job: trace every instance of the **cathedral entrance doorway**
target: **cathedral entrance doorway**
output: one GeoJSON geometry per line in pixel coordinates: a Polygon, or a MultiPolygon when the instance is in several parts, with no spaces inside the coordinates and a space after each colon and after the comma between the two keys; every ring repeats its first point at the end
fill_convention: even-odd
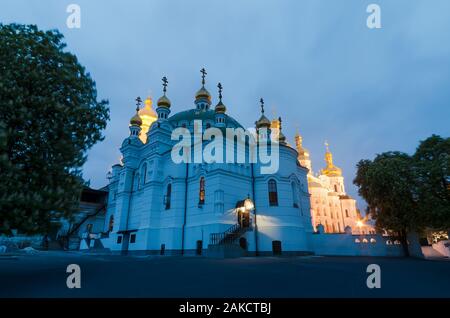
{"type": "Polygon", "coordinates": [[[238,222],[242,228],[246,228],[250,226],[250,213],[247,211],[239,211],[238,214],[238,222]]]}

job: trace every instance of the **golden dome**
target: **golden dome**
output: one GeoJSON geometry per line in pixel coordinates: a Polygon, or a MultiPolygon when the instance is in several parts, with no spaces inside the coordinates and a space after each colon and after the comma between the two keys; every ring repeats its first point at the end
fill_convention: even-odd
{"type": "Polygon", "coordinates": [[[157,115],[155,111],[153,110],[152,105],[153,102],[150,96],[145,100],[145,104],[144,108],[140,109],[138,113],[141,118],[143,119],[147,117],[150,118],[157,118],[157,115]]]}
{"type": "Polygon", "coordinates": [[[163,107],[170,108],[171,104],[170,100],[165,96],[167,95],[164,95],[160,97],[157,102],[158,107],[163,107]]]}
{"type": "Polygon", "coordinates": [[[141,126],[142,124],[142,120],[138,113],[136,113],[130,120],[130,125],[133,126],[141,126]]]}
{"type": "Polygon", "coordinates": [[[273,125],[275,121],[276,122],[275,127],[270,126],[272,127],[276,132],[278,128],[278,140],[280,144],[287,144],[286,142],[286,138],[282,132],[282,120],[280,116],[278,119],[279,120],[273,120],[272,123],[273,125]]]}
{"type": "Polygon", "coordinates": [[[271,128],[274,129],[280,129],[280,124],[279,119],[276,119],[276,118],[272,120],[271,123],[271,128]]]}
{"type": "Polygon", "coordinates": [[[327,164],[326,168],[322,169],[321,173],[330,177],[342,176],[342,170],[338,167],[333,164],[333,158],[332,154],[329,150],[328,144],[327,142],[325,143],[326,147],[325,160],[327,164]]]}
{"type": "Polygon", "coordinates": [[[333,167],[327,167],[322,170],[322,174],[326,175],[330,177],[342,176],[342,170],[339,168],[335,166],[331,166],[333,167]]]}
{"type": "Polygon", "coordinates": [[[199,99],[203,99],[203,98],[208,100],[208,102],[211,102],[211,96],[209,92],[208,92],[204,86],[202,86],[197,92],[195,95],[195,99],[197,100],[199,99]]]}
{"type": "Polygon", "coordinates": [[[220,102],[216,105],[215,110],[216,113],[225,113],[226,111],[226,106],[221,102],[223,101],[218,101],[220,102]]]}
{"type": "Polygon", "coordinates": [[[269,119],[263,114],[262,114],[258,121],[256,123],[256,127],[259,128],[269,128],[271,125],[271,123],[269,119]]]}
{"type": "Polygon", "coordinates": [[[295,137],[296,151],[297,149],[299,159],[304,159],[309,158],[309,150],[305,148],[304,148],[302,143],[303,141],[302,137],[297,130],[295,137]]]}

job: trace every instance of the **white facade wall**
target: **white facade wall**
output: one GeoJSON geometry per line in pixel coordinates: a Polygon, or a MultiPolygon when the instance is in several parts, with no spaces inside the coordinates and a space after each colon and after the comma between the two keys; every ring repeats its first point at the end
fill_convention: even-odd
{"type": "MultiPolygon", "coordinates": [[[[236,203],[248,196],[255,201],[257,226],[243,235],[247,240],[247,244],[249,252],[272,252],[272,241],[281,241],[283,251],[292,251],[311,252],[310,236],[312,231],[309,197],[306,175],[307,170],[297,165],[297,152],[288,146],[280,146],[280,159],[278,173],[271,175],[261,175],[259,164],[253,164],[254,190],[252,182],[252,165],[248,163],[220,164],[210,164],[190,163],[186,180],[186,164],[176,164],[171,160],[170,153],[172,142],[166,128],[167,121],[157,128],[152,127],[148,133],[150,141],[145,145],[136,140],[125,139],[122,148],[124,166],[113,166],[113,176],[110,181],[108,207],[105,223],[105,231],[109,225],[110,216],[114,214],[114,227],[109,238],[103,240],[104,245],[114,251],[120,251],[125,248],[131,251],[150,252],[157,253],[164,243],[166,252],[178,253],[183,249],[186,253],[194,251],[197,246],[197,241],[202,241],[204,250],[208,246],[210,234],[224,231],[238,222],[235,210],[236,203]],[[273,179],[277,182],[278,198],[278,206],[269,206],[268,191],[268,179],[273,179]],[[200,178],[205,178],[205,201],[203,205],[199,205],[200,178]],[[135,235],[135,242],[124,246],[123,242],[118,243],[117,237],[125,235],[135,235]],[[172,186],[170,210],[165,208],[164,200],[169,182],[172,186]],[[293,182],[297,191],[294,199],[293,182]]],[[[253,223],[256,216],[252,215],[253,223]]]]}

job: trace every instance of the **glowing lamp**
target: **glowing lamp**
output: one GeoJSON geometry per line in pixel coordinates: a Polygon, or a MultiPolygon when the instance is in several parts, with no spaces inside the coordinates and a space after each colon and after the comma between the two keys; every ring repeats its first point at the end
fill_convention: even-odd
{"type": "Polygon", "coordinates": [[[254,209],[254,205],[253,201],[249,198],[246,198],[244,202],[244,206],[245,210],[250,211],[254,209]]]}

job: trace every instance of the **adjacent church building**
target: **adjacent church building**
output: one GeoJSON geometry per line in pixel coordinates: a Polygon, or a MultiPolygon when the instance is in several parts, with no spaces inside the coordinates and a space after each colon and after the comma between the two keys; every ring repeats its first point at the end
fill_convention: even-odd
{"type": "MultiPolygon", "coordinates": [[[[297,134],[295,138],[295,148],[288,144],[282,130],[282,118],[272,121],[264,115],[264,103],[261,99],[261,115],[255,123],[254,135],[259,147],[265,139],[260,137],[267,131],[276,133],[276,139],[271,138],[271,143],[275,143],[279,152],[279,168],[276,173],[267,174],[261,173],[261,162],[227,163],[184,162],[176,164],[171,156],[172,150],[177,141],[170,138],[174,129],[181,127],[194,133],[194,122],[201,120],[203,130],[214,127],[224,132],[227,128],[244,128],[237,120],[228,114],[226,105],[222,102],[222,87],[219,83],[219,101],[213,106],[211,95],[205,86],[205,73],[203,69],[202,86],[195,95],[194,103],[183,111],[172,114],[170,100],[167,95],[167,79],[163,77],[163,95],[158,99],[155,112],[150,98],[145,99],[143,108],[138,97],[136,113],[130,120],[130,135],[124,140],[120,149],[123,157],[120,163],[113,166],[109,176],[109,191],[104,232],[108,232],[108,237],[102,240],[104,247],[117,252],[141,252],[159,254],[203,254],[206,250],[214,252],[225,246],[232,246],[249,255],[314,253],[313,234],[320,223],[328,233],[342,232],[350,227],[356,232],[362,230],[358,225],[360,216],[356,207],[356,201],[346,194],[341,169],[333,164],[332,155],[327,146],[326,167],[317,175],[313,174],[308,151],[303,147],[301,135],[297,134]]],[[[194,141],[188,153],[194,153],[194,141]]],[[[201,141],[203,147],[209,141],[201,141]]]]}
{"type": "Polygon", "coordinates": [[[296,148],[298,152],[298,159],[301,165],[308,168],[308,188],[311,196],[310,198],[312,222],[315,229],[320,224],[324,226],[325,233],[342,233],[347,226],[351,227],[354,234],[375,234],[375,230],[371,225],[364,222],[358,209],[356,204],[356,200],[346,193],[345,188],[344,179],[341,168],[334,165],[333,160],[333,156],[329,149],[328,143],[325,143],[326,147],[325,159],[326,165],[325,169],[320,170],[319,174],[314,175],[309,152],[303,145],[302,137],[297,133],[295,137],[296,148]]]}

